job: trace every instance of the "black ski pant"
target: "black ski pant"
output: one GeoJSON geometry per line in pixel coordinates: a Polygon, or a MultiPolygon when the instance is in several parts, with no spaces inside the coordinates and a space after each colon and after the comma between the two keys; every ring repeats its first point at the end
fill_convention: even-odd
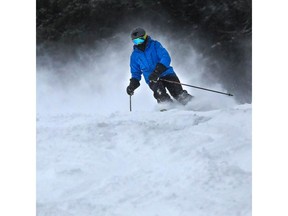
{"type": "MultiPolygon", "coordinates": [[[[154,97],[157,101],[158,103],[165,102],[173,102],[166,90],[167,89],[171,96],[175,99],[181,103],[183,102],[179,100],[183,99],[183,95],[187,95],[191,97],[193,97],[186,92],[188,91],[183,90],[181,84],[172,83],[164,81],[160,79],[156,83],[154,82],[150,82],[149,86],[150,88],[154,93],[154,97]]],[[[180,83],[180,81],[177,75],[168,75],[164,77],[161,78],[163,79],[175,82],[180,83]]]]}

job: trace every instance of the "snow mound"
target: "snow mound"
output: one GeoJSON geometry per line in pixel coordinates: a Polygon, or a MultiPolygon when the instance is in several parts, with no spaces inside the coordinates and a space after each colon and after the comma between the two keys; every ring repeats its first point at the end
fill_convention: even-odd
{"type": "Polygon", "coordinates": [[[151,111],[115,112],[106,116],[95,114],[75,114],[37,115],[37,216],[77,216],[81,215],[118,216],[218,216],[251,216],[251,104],[244,104],[226,108],[203,111],[195,111],[172,109],[165,112],[151,111]]]}

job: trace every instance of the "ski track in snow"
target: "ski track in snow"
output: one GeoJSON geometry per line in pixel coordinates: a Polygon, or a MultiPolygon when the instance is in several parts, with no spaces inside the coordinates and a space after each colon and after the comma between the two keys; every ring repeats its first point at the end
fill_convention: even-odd
{"type": "Polygon", "coordinates": [[[151,111],[116,112],[105,116],[96,114],[79,114],[37,115],[37,216],[44,216],[174,216],[251,216],[251,104],[245,104],[223,109],[203,111],[193,111],[172,109],[165,112],[151,111]]]}

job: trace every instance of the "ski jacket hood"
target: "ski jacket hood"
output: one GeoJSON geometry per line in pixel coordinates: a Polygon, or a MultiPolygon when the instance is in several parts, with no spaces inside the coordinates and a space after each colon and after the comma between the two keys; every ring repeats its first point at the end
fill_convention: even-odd
{"type": "Polygon", "coordinates": [[[149,75],[155,70],[157,63],[159,63],[163,64],[167,68],[159,77],[163,77],[169,74],[175,74],[175,73],[172,67],[170,66],[171,60],[170,56],[166,49],[162,46],[160,42],[154,40],[149,36],[148,36],[145,49],[144,51],[140,50],[135,44],[133,47],[133,51],[130,57],[130,67],[132,78],[134,78],[140,81],[141,77],[142,73],[147,84],[149,84],[149,75]]]}

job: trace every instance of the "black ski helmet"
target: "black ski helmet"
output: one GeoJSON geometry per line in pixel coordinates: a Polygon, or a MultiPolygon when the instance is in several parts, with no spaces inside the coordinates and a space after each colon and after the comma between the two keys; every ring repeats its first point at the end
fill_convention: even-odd
{"type": "Polygon", "coordinates": [[[132,40],[140,37],[143,37],[146,33],[144,29],[140,27],[138,27],[134,29],[131,33],[131,38],[132,40]]]}

